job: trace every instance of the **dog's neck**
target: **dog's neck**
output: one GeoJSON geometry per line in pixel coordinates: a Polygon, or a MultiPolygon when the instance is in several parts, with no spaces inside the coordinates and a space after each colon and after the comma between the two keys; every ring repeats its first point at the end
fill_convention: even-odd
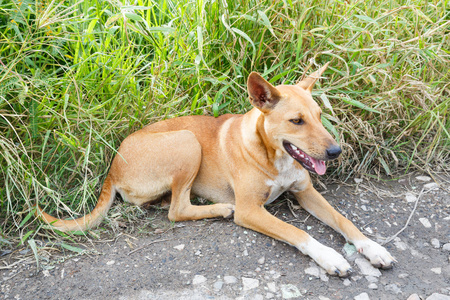
{"type": "Polygon", "coordinates": [[[246,152],[261,166],[258,167],[266,170],[265,173],[271,173],[273,174],[276,169],[274,166],[274,162],[282,157],[284,153],[283,151],[274,147],[270,141],[265,128],[265,119],[264,114],[259,110],[255,108],[243,115],[241,130],[242,144],[246,152]]]}

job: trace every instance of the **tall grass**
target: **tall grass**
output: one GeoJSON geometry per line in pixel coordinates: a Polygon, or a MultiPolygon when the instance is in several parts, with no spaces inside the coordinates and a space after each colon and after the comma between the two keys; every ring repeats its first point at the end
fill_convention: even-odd
{"type": "Polygon", "coordinates": [[[388,175],[418,169],[428,172],[450,170],[449,80],[450,18],[450,1],[341,1],[285,0],[281,1],[169,0],[50,1],[10,0],[0,2],[0,223],[0,244],[18,233],[23,241],[39,233],[38,222],[33,222],[32,206],[39,201],[50,212],[62,210],[71,215],[85,214],[96,200],[102,181],[117,147],[125,136],[149,123],[181,115],[243,113],[249,109],[245,83],[250,71],[258,71],[275,84],[296,82],[304,72],[311,72],[328,61],[332,62],[315,94],[325,113],[324,123],[344,147],[344,153],[331,176],[344,178],[365,173],[388,175]]]}

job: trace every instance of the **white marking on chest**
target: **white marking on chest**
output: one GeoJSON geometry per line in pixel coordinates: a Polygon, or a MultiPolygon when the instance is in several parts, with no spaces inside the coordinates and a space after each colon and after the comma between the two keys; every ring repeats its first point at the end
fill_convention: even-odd
{"type": "Polygon", "coordinates": [[[306,188],[308,182],[307,177],[307,171],[303,169],[296,168],[294,164],[296,163],[292,157],[283,153],[283,156],[275,161],[274,166],[279,171],[278,175],[274,179],[270,179],[266,180],[267,186],[271,188],[270,195],[267,200],[265,204],[269,204],[279,197],[283,193],[289,190],[301,190],[306,188]]]}

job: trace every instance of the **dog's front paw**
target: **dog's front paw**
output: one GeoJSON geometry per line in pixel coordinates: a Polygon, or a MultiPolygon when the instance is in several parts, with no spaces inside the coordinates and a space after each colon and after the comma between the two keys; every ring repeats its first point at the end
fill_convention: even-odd
{"type": "Polygon", "coordinates": [[[371,263],[375,267],[385,269],[391,269],[396,261],[394,257],[382,246],[375,242],[367,238],[363,240],[353,242],[358,252],[364,255],[371,263]]]}
{"type": "Polygon", "coordinates": [[[323,245],[314,239],[310,238],[312,239],[307,242],[302,244],[297,247],[300,251],[314,259],[317,264],[327,271],[328,274],[335,276],[344,277],[348,277],[352,273],[352,269],[350,265],[344,257],[333,249],[329,247],[323,245]]]}

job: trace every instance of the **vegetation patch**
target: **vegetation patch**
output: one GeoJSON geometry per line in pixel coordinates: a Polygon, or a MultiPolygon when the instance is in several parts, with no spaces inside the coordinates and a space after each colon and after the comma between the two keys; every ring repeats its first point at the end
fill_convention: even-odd
{"type": "Polygon", "coordinates": [[[50,213],[76,217],[89,211],[95,202],[110,162],[123,138],[145,125],[162,119],[185,115],[219,115],[227,113],[243,113],[251,108],[247,98],[246,79],[251,71],[257,71],[274,84],[291,84],[329,61],[330,66],[314,95],[325,112],[323,122],[341,143],[345,151],[328,176],[343,179],[360,174],[391,175],[415,169],[427,172],[450,171],[449,79],[450,9],[448,1],[314,1],[310,0],[258,1],[187,0],[85,1],[55,1],[8,0],[0,2],[0,246],[6,246],[11,236],[19,236],[22,242],[33,240],[41,229],[32,212],[37,201],[50,213]]]}

